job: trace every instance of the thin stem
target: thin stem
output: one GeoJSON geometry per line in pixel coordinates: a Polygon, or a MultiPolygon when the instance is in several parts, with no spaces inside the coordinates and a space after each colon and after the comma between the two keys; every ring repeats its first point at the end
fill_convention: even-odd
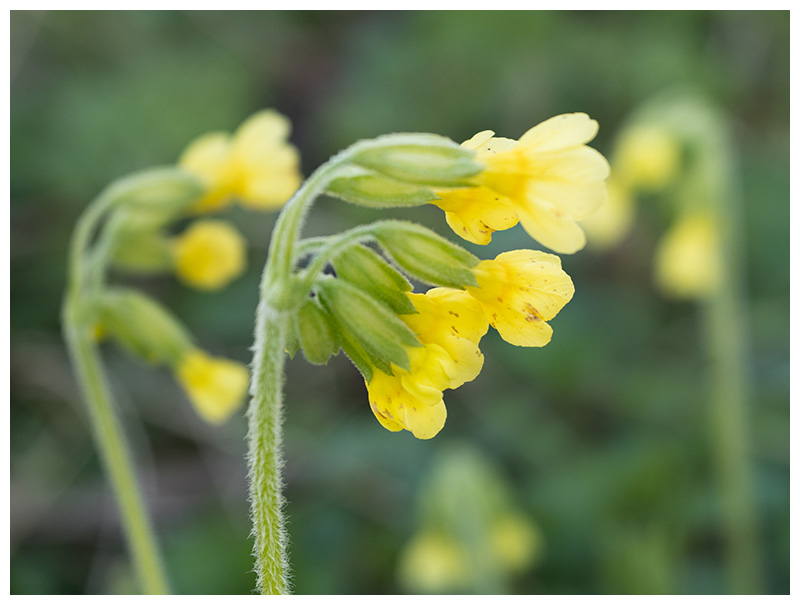
{"type": "Polygon", "coordinates": [[[727,580],[731,594],[760,594],[762,590],[761,559],[751,451],[751,437],[748,404],[750,393],[747,364],[746,310],[741,292],[742,256],[739,246],[742,241],[742,213],[739,187],[735,185],[731,159],[722,147],[713,156],[720,164],[722,194],[716,200],[719,231],[719,242],[722,261],[719,287],[704,306],[706,335],[710,366],[711,426],[718,479],[727,558],[726,565],[727,580]]]}
{"type": "Polygon", "coordinates": [[[96,347],[92,344],[87,327],[80,327],[69,321],[64,331],[74,367],[77,372],[91,422],[96,443],[118,504],[124,529],[137,575],[146,594],[168,594],[168,587],[153,533],[145,508],[129,451],[111,401],[110,393],[96,347]]]}
{"type": "Polygon", "coordinates": [[[168,594],[168,585],[134,469],[134,465],[115,411],[110,392],[97,349],[90,337],[92,314],[91,310],[94,293],[99,289],[104,269],[88,258],[87,249],[99,222],[114,202],[114,197],[107,191],[91,203],[76,225],[71,243],[68,273],[69,279],[62,317],[64,336],[86,405],[96,444],[120,511],[122,525],[127,539],[134,566],[144,592],[148,594],[168,594]]]}

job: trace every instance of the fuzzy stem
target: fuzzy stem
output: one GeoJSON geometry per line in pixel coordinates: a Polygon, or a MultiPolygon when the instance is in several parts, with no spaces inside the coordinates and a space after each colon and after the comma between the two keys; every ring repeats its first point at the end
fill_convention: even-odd
{"type": "Polygon", "coordinates": [[[251,398],[248,410],[249,473],[251,512],[253,523],[255,566],[257,577],[257,589],[262,594],[288,594],[288,579],[287,536],[284,528],[281,471],[282,463],[282,413],[283,371],[285,362],[284,345],[288,313],[274,310],[262,299],[258,307],[257,313],[251,398]]]}

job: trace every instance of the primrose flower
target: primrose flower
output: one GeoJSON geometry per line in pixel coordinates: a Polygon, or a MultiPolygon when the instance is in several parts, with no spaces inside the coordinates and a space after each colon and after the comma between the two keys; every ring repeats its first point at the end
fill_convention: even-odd
{"type": "Polygon", "coordinates": [[[498,331],[503,339],[513,345],[540,347],[546,345],[551,339],[552,329],[546,322],[552,319],[574,295],[574,286],[568,275],[562,270],[559,257],[539,251],[529,250],[515,250],[500,254],[493,260],[482,260],[473,270],[479,287],[467,286],[467,292],[479,302],[492,326],[498,331]]]}
{"type": "Polygon", "coordinates": [[[676,298],[690,299],[706,297],[718,287],[721,272],[719,252],[719,240],[718,227],[709,213],[694,213],[680,219],[661,240],[655,255],[655,278],[658,285],[664,292],[676,298]]]}
{"type": "Polygon", "coordinates": [[[224,287],[244,271],[246,264],[246,242],[240,233],[227,221],[217,220],[198,220],[173,240],[173,251],[175,271],[178,278],[187,284],[196,288],[206,290],[215,290],[224,287]]]}
{"type": "Polygon", "coordinates": [[[192,208],[199,213],[218,210],[228,205],[235,196],[242,205],[255,209],[269,210],[281,207],[298,188],[302,180],[299,170],[299,155],[295,147],[286,141],[291,127],[288,119],[273,110],[263,110],[253,115],[241,125],[233,135],[223,132],[214,132],[203,135],[189,144],[182,154],[178,163],[183,168],[201,179],[207,187],[207,192],[192,208]]]}
{"type": "Polygon", "coordinates": [[[212,357],[198,349],[191,349],[175,367],[176,378],[186,392],[199,415],[206,421],[212,424],[219,424],[227,420],[242,403],[248,386],[248,371],[244,365],[234,361],[212,357]]]}
{"type": "Polygon", "coordinates": [[[478,376],[483,364],[483,356],[478,347],[480,339],[488,329],[488,322],[479,304],[464,291],[446,288],[434,288],[423,294],[407,293],[418,313],[399,316],[416,335],[423,347],[406,347],[410,362],[409,372],[392,364],[392,376],[375,369],[367,386],[371,408],[379,422],[390,431],[409,430],[418,438],[427,439],[436,435],[444,425],[447,414],[442,395],[445,389],[454,389],[478,376]]]}
{"type": "Polygon", "coordinates": [[[576,221],[585,218],[598,208],[605,198],[604,180],[609,174],[608,163],[600,153],[586,145],[597,133],[598,123],[582,113],[556,116],[528,130],[518,141],[496,137],[492,131],[482,131],[461,145],[477,152],[476,160],[484,165],[484,169],[471,179],[474,186],[467,189],[436,190],[440,199],[433,202],[445,211],[448,223],[458,235],[474,243],[485,244],[489,242],[494,231],[511,228],[519,221],[532,238],[556,252],[573,253],[585,246],[585,236],[576,221]]]}
{"type": "Polygon", "coordinates": [[[614,165],[614,173],[630,187],[647,190],[661,190],[676,177],[680,167],[681,155],[680,143],[670,131],[663,127],[655,125],[640,125],[625,132],[618,142],[612,161],[614,165]]]}
{"type": "Polygon", "coordinates": [[[601,249],[608,249],[620,242],[630,230],[634,217],[634,199],[629,189],[612,176],[607,182],[607,200],[598,210],[585,220],[581,224],[589,238],[589,245],[601,249]]]}

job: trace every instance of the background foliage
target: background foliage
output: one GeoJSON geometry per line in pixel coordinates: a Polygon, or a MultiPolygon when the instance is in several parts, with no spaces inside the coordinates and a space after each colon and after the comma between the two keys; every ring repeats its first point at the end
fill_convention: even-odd
{"type": "MultiPolygon", "coordinates": [[[[698,91],[731,115],[741,158],[746,210],[748,316],[740,318],[750,331],[753,443],[766,592],[789,593],[789,16],[788,12],[428,12],[13,12],[11,18],[11,593],[102,593],[134,590],[112,501],[96,457],[59,332],[59,307],[64,286],[66,243],[78,213],[105,184],[136,169],[173,162],[189,139],[209,130],[234,128],[257,108],[274,107],[292,119],[306,175],[335,152],[359,139],[395,131],[429,131],[462,140],[487,127],[514,139],[534,124],[559,113],[585,110],[602,125],[594,146],[606,153],[626,115],[654,94],[678,87],[698,91]]],[[[288,365],[286,478],[295,590],[299,593],[397,593],[405,589],[398,582],[398,555],[418,526],[417,497],[438,451],[457,440],[474,445],[511,485],[517,505],[536,522],[542,541],[539,563],[506,588],[519,593],[724,593],[720,517],[709,448],[705,364],[695,305],[665,301],[651,285],[652,252],[665,223],[655,208],[642,203],[634,230],[618,249],[601,255],[588,250],[562,260],[578,292],[554,322],[555,337],[544,350],[517,350],[491,334],[482,343],[487,363],[479,379],[447,395],[449,421],[440,436],[427,442],[383,430],[371,415],[361,377],[341,355],[323,368],[312,368],[299,356],[288,365]]],[[[183,593],[249,593],[253,588],[243,455],[245,424],[241,415],[219,430],[202,424],[167,371],[147,369],[108,346],[109,372],[141,470],[175,589],[183,593]]],[[[248,361],[257,288],[275,215],[254,215],[235,208],[229,215],[252,242],[248,274],[219,294],[194,293],[167,277],[138,282],[176,310],[203,343],[216,354],[248,361]]],[[[387,214],[322,199],[310,216],[308,235],[331,233],[387,214]]],[[[478,253],[487,258],[504,249],[533,245],[518,226],[478,253]]],[[[452,238],[438,209],[427,207],[393,214],[423,222],[452,238]]]]}

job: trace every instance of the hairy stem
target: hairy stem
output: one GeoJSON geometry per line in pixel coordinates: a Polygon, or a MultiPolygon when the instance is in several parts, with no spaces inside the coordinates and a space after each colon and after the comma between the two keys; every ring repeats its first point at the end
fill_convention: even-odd
{"type": "Polygon", "coordinates": [[[283,371],[285,362],[284,345],[288,314],[271,308],[262,298],[257,310],[251,398],[248,410],[249,473],[251,513],[253,523],[255,566],[257,577],[257,590],[263,594],[286,594],[288,590],[288,578],[287,537],[284,527],[281,471],[282,463],[282,413],[283,371]]]}

